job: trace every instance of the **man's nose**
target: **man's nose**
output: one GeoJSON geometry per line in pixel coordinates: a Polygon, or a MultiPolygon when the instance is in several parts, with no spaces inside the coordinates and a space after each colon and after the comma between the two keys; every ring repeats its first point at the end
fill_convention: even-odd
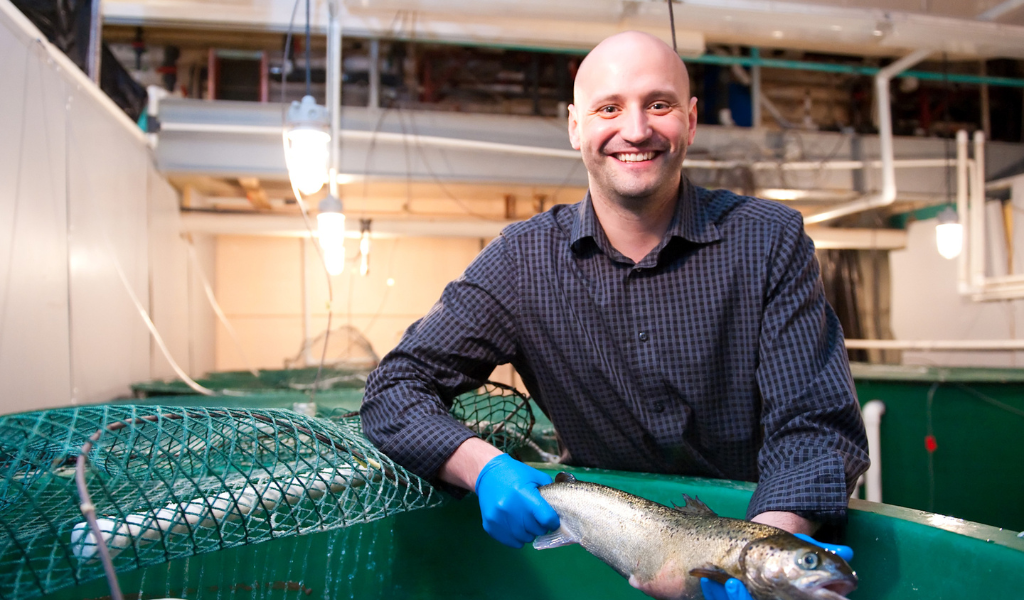
{"type": "Polygon", "coordinates": [[[623,140],[634,144],[638,144],[644,142],[650,137],[652,132],[646,111],[640,110],[629,110],[625,115],[625,119],[620,134],[623,140]]]}

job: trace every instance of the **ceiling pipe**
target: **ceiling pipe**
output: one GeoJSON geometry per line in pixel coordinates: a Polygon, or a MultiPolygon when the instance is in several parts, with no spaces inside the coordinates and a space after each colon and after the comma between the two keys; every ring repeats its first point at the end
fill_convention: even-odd
{"type": "Polygon", "coordinates": [[[931,54],[931,50],[917,50],[882,69],[875,77],[875,89],[878,106],[882,168],[882,190],[878,193],[805,217],[804,224],[818,224],[865,211],[890,205],[895,201],[897,193],[895,174],[890,92],[890,83],[892,78],[925,59],[931,54]]]}
{"type": "MultiPolygon", "coordinates": [[[[310,234],[297,214],[265,214],[245,212],[185,211],[181,212],[180,226],[182,233],[209,235],[259,235],[277,237],[309,237],[310,234]]],[[[495,237],[514,220],[492,220],[443,217],[410,219],[379,214],[373,218],[373,237],[407,236],[412,237],[483,238],[495,237]]],[[[906,231],[890,229],[866,229],[812,228],[806,231],[818,248],[842,249],[870,249],[891,250],[907,247],[906,231]]],[[[345,236],[356,240],[360,234],[359,229],[348,229],[345,236]]],[[[352,217],[365,216],[353,212],[352,217]]],[[[358,223],[354,217],[351,222],[358,223]]]]}
{"type": "Polygon", "coordinates": [[[98,86],[100,82],[101,55],[102,39],[102,17],[101,8],[102,0],[92,0],[91,7],[89,39],[87,47],[86,58],[87,70],[89,78],[98,86]]]}
{"type": "Polygon", "coordinates": [[[329,169],[330,195],[338,199],[338,176],[340,161],[342,66],[342,29],[340,19],[340,11],[339,0],[330,0],[328,4],[329,12],[328,35],[328,54],[327,101],[330,112],[330,125],[331,133],[329,169]]]}
{"type": "Polygon", "coordinates": [[[976,19],[980,21],[997,21],[1003,16],[1019,8],[1024,5],[1024,0],[1007,0],[991,8],[990,8],[977,16],[976,19]]]}

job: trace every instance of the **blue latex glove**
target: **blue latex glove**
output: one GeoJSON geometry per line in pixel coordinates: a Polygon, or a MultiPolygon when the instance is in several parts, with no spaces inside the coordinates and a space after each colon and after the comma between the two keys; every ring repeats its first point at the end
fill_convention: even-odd
{"type": "MultiPolygon", "coordinates": [[[[706,600],[753,600],[751,596],[741,581],[735,578],[729,579],[724,585],[706,578],[701,578],[701,589],[706,600]]],[[[847,561],[852,560],[854,554],[852,549],[847,546],[821,543],[804,534],[795,534],[798,538],[832,552],[847,561]]]]}
{"type": "Polygon", "coordinates": [[[807,542],[818,546],[837,555],[847,562],[853,559],[854,554],[853,549],[847,546],[822,543],[815,540],[809,536],[804,534],[794,534],[799,538],[807,542]]]}
{"type": "Polygon", "coordinates": [[[705,600],[753,600],[743,583],[739,579],[733,578],[729,579],[724,585],[702,576],[701,581],[701,587],[705,600]]]}
{"type": "Polygon", "coordinates": [[[560,524],[558,515],[542,497],[537,488],[553,482],[550,476],[520,462],[504,453],[490,460],[479,473],[475,486],[475,490],[479,498],[483,527],[495,540],[514,548],[520,548],[537,537],[558,528],[560,524]]]}

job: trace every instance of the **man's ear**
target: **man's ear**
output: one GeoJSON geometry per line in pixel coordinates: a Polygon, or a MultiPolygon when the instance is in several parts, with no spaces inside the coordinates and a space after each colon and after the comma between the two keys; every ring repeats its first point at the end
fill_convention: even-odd
{"type": "Polygon", "coordinates": [[[689,129],[687,146],[691,146],[694,141],[697,127],[698,113],[696,108],[697,104],[697,97],[690,98],[688,117],[688,129],[689,129]]]}
{"type": "Polygon", "coordinates": [[[571,104],[568,107],[568,132],[571,145],[573,149],[578,150],[580,149],[579,123],[575,106],[571,104]]]}

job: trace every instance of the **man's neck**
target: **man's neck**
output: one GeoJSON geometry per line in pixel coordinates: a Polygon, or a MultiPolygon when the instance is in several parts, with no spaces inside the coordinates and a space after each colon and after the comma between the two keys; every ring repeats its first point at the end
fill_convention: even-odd
{"type": "Polygon", "coordinates": [[[641,202],[625,202],[618,199],[610,199],[591,191],[591,198],[596,216],[610,244],[623,255],[638,263],[652,251],[661,241],[670,226],[678,198],[678,187],[673,193],[651,198],[641,202]]]}

